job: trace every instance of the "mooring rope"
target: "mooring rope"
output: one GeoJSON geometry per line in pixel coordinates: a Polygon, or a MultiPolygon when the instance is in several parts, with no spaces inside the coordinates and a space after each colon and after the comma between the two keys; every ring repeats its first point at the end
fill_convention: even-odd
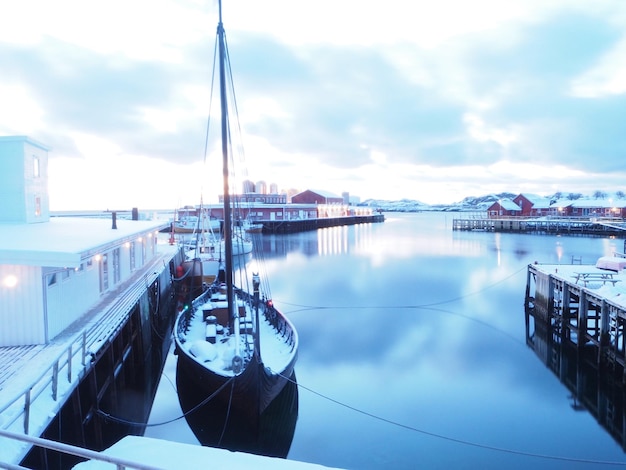
{"type": "Polygon", "coordinates": [[[528,268],[525,264],[522,268],[495,282],[481,289],[459,296],[440,301],[422,304],[397,305],[397,306],[384,305],[372,306],[373,305],[355,306],[317,306],[298,304],[286,302],[275,302],[282,304],[300,308],[288,313],[294,313],[311,310],[326,310],[330,309],[334,310],[357,309],[361,310],[364,309],[423,309],[450,303],[458,301],[479,294],[492,288],[500,284],[517,275],[528,268]]]}
{"type": "Polygon", "coordinates": [[[175,418],[157,423],[146,423],[127,420],[109,414],[98,408],[96,413],[107,419],[124,424],[131,425],[151,427],[165,425],[179,420],[194,412],[199,408],[209,402],[228,385],[232,382],[234,383],[235,377],[231,377],[214,392],[187,412],[175,418]]]}
{"type": "Polygon", "coordinates": [[[278,375],[290,382],[296,385],[300,388],[331,402],[355,412],[376,420],[401,428],[428,436],[454,443],[492,451],[528,457],[560,461],[599,465],[626,466],[626,462],[587,459],[552,455],[529,452],[483,444],[444,435],[421,429],[382,417],[355,407],[335,399],[327,395],[323,394],[303,385],[297,381],[286,376],[273,371],[273,373],[278,375]]]}

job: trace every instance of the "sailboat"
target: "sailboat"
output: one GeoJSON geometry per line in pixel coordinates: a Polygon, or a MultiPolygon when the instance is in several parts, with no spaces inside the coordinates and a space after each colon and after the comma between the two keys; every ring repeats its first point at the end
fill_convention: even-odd
{"type": "Polygon", "coordinates": [[[177,359],[177,385],[179,401],[192,430],[203,445],[221,445],[207,439],[198,416],[215,416],[210,409],[218,404],[224,411],[225,420],[231,423],[244,423],[247,428],[260,430],[263,426],[261,418],[284,388],[295,380],[294,368],[298,350],[298,334],[292,323],[276,308],[268,294],[262,292],[261,284],[268,285],[257,272],[250,276],[243,276],[245,266],[239,266],[235,275],[236,262],[233,247],[234,216],[230,193],[230,130],[226,78],[231,77],[222,18],[222,4],[219,0],[219,20],[217,30],[221,119],[221,139],[223,186],[224,223],[223,228],[224,254],[219,256],[218,269],[212,282],[206,283],[200,260],[191,260],[179,268],[177,279],[187,287],[180,290],[192,300],[183,299],[174,329],[174,336],[177,359]],[[235,284],[235,277],[241,279],[235,284]]]}

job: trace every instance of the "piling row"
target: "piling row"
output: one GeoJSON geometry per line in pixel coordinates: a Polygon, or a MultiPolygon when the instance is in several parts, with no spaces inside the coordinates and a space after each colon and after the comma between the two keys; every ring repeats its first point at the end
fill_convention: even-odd
{"type": "MultiPolygon", "coordinates": [[[[525,306],[526,343],[557,377],[570,392],[569,400],[573,410],[587,410],[626,452],[626,386],[624,339],[626,319],[626,308],[616,300],[622,297],[613,286],[608,289],[602,285],[580,285],[572,274],[575,270],[582,270],[584,266],[529,265],[528,270],[525,306]]],[[[624,275],[616,273],[612,278],[619,283],[624,275]]]]}
{"type": "Polygon", "coordinates": [[[624,223],[608,222],[599,219],[554,217],[556,218],[529,218],[519,217],[485,218],[453,218],[453,230],[466,231],[518,232],[529,233],[581,234],[586,235],[624,235],[624,223]]]}

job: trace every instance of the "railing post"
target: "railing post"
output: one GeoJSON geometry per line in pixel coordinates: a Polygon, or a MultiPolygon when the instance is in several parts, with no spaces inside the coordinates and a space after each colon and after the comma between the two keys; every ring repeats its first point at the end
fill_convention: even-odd
{"type": "Polygon", "coordinates": [[[72,383],[72,344],[68,349],[67,365],[68,369],[67,375],[68,383],[72,383]]]}
{"type": "Polygon", "coordinates": [[[81,362],[83,367],[84,366],[86,365],[86,360],[85,362],[86,356],[86,330],[83,330],[82,339],[82,357],[81,362]]]}
{"type": "Polygon", "coordinates": [[[30,389],[26,392],[25,396],[24,415],[24,432],[27,436],[29,432],[29,426],[30,404],[30,397],[31,389],[30,389]]]}
{"type": "Polygon", "coordinates": [[[52,397],[54,401],[57,401],[58,389],[58,371],[59,367],[58,365],[58,361],[56,361],[53,366],[52,381],[51,388],[52,386],[52,397]]]}

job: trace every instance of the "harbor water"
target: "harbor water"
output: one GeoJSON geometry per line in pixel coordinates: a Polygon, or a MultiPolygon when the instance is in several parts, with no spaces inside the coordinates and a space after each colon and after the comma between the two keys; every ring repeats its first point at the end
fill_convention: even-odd
{"type": "MultiPolygon", "coordinates": [[[[597,258],[623,249],[623,238],[452,231],[453,213],[386,214],[385,223],[336,227],[286,235],[261,235],[265,254],[264,267],[271,285],[274,303],[294,322],[301,339],[296,371],[299,390],[299,415],[288,459],[350,469],[429,468],[611,468],[620,462],[626,465],[624,450],[588,411],[580,408],[567,389],[525,343],[524,305],[528,263],[593,264],[597,258]]],[[[175,390],[175,356],[170,354],[154,405],[146,436],[191,443],[198,442],[181,417],[175,390]]]]}

